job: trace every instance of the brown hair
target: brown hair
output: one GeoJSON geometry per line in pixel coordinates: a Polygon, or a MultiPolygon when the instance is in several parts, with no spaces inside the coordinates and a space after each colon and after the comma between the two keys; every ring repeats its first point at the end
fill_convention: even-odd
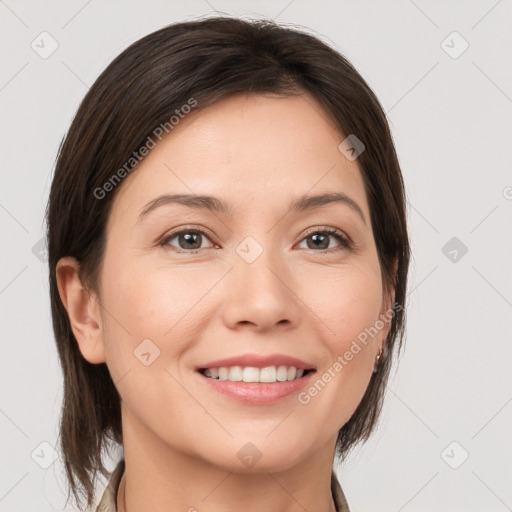
{"type": "Polygon", "coordinates": [[[386,117],[374,93],[353,66],[339,53],[312,35],[265,20],[247,21],[235,18],[219,17],[177,23],[158,30],[135,42],[112,61],[86,94],[59,149],[46,213],[51,306],[54,332],[63,373],[64,391],[59,437],[68,482],[78,504],[84,496],[89,507],[94,499],[94,484],[98,470],[107,478],[108,472],[103,464],[102,453],[112,442],[122,444],[120,398],[105,363],[92,364],[84,359],[71,329],[69,319],[59,296],[56,279],[56,264],[61,257],[72,256],[80,263],[80,277],[85,287],[99,295],[98,278],[105,246],[105,229],[116,188],[99,198],[97,193],[145,142],[158,126],[165,125],[176,110],[194,98],[199,110],[237,93],[272,93],[287,96],[308,92],[323,106],[344,135],[355,134],[365,147],[358,160],[363,176],[385,290],[394,290],[394,301],[400,306],[393,316],[378,371],[373,374],[364,396],[351,418],[339,431],[336,452],[342,461],[354,445],[370,437],[379,416],[396,340],[400,351],[404,337],[406,284],[410,253],[406,222],[404,183],[386,117]]]}

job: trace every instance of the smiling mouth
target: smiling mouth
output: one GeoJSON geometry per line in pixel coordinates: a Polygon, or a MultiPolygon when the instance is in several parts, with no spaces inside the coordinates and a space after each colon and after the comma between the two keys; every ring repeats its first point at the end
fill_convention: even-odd
{"type": "Polygon", "coordinates": [[[251,383],[277,383],[298,380],[305,377],[308,374],[317,370],[311,369],[298,369],[292,366],[271,366],[263,368],[235,366],[230,367],[208,368],[199,368],[197,371],[207,378],[223,381],[251,383]]]}

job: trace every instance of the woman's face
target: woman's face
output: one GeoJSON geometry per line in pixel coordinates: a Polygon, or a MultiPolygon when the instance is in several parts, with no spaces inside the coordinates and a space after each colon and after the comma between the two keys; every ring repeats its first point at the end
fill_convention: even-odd
{"type": "Polygon", "coordinates": [[[253,471],[245,455],[253,456],[255,471],[277,471],[298,463],[323,449],[333,450],[337,433],[355,411],[369,383],[376,355],[389,326],[375,331],[375,324],[391,305],[384,301],[380,267],[372,231],[369,208],[357,160],[350,160],[337,148],[344,139],[310,95],[288,98],[241,94],[183,118],[119,186],[107,227],[107,245],[100,277],[101,329],[106,363],[122,399],[123,425],[163,451],[178,451],[233,471],[253,471]],[[288,383],[229,382],[204,376],[198,369],[223,366],[215,361],[242,356],[269,356],[269,359],[226,362],[230,378],[287,378],[295,372],[278,366],[293,366],[284,356],[297,359],[315,371],[288,383]],[[305,208],[291,208],[291,204],[306,197],[337,193],[349,200],[304,203],[305,208]],[[193,206],[158,198],[173,195],[192,196],[193,206]],[[278,367],[257,373],[244,367],[278,367]],[[211,196],[215,201],[198,201],[198,196],[211,196]],[[209,208],[223,202],[226,210],[209,208]]]}

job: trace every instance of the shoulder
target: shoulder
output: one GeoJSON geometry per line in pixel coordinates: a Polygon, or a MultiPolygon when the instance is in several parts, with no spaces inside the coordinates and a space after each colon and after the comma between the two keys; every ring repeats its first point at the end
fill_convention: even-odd
{"type": "Polygon", "coordinates": [[[119,486],[125,467],[125,463],[124,459],[121,459],[112,473],[108,483],[104,491],[101,499],[95,512],[116,512],[117,508],[117,493],[119,486]]]}
{"type": "Polygon", "coordinates": [[[331,476],[331,488],[333,497],[336,507],[336,512],[350,512],[349,506],[343,491],[335,473],[333,469],[331,476]]]}

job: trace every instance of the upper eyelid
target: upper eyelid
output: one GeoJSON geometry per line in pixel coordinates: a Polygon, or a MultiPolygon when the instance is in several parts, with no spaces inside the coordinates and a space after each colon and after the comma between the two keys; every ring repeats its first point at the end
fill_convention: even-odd
{"type": "Polygon", "coordinates": [[[339,236],[348,241],[352,240],[351,239],[342,229],[326,226],[320,227],[311,228],[305,231],[301,240],[305,237],[315,233],[323,233],[325,232],[333,236],[339,236]]]}

